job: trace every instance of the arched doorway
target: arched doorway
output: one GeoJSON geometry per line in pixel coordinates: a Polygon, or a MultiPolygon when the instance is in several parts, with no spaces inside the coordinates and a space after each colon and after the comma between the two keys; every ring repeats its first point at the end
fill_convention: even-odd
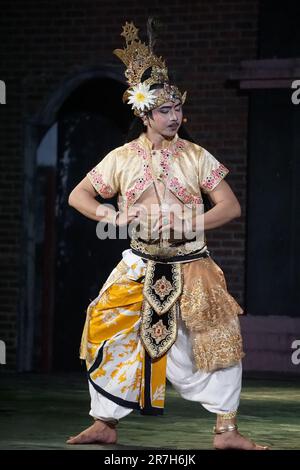
{"type": "Polygon", "coordinates": [[[82,85],[65,101],[58,114],[58,145],[56,219],[56,238],[55,297],[53,343],[53,365],[56,370],[76,369],[79,365],[78,354],[79,340],[85,317],[85,311],[88,304],[96,295],[112,268],[118,261],[120,251],[125,248],[123,240],[99,240],[96,236],[96,223],[87,219],[68,206],[67,200],[70,192],[92,167],[96,165],[110,150],[123,144],[130,120],[128,109],[123,106],[121,99],[123,88],[118,82],[107,79],[96,79],[82,85]]]}
{"type": "Polygon", "coordinates": [[[24,225],[26,233],[23,265],[24,269],[23,301],[20,310],[19,355],[19,370],[75,370],[81,368],[78,356],[79,343],[87,305],[97,294],[103,282],[120,257],[120,252],[128,246],[128,240],[99,240],[96,236],[96,223],[82,216],[68,205],[68,195],[89,170],[101,160],[109,150],[123,144],[131,118],[130,108],[122,104],[122,95],[126,86],[116,74],[95,70],[90,73],[83,73],[81,78],[71,79],[68,86],[64,85],[64,94],[61,90],[38,118],[29,124],[30,146],[26,145],[27,175],[31,170],[32,184],[25,184],[24,225]]]}

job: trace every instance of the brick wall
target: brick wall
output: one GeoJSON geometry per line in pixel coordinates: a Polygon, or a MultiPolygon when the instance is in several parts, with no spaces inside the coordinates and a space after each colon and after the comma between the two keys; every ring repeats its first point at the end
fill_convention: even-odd
{"type": "Polygon", "coordinates": [[[3,0],[1,4],[0,28],[3,38],[0,44],[0,78],[7,83],[7,105],[0,105],[0,138],[1,144],[0,173],[0,207],[1,214],[0,237],[1,275],[0,298],[1,319],[0,328],[0,339],[7,341],[7,363],[14,366],[16,353],[16,327],[20,287],[20,263],[22,255],[20,248],[23,178],[24,126],[26,119],[32,118],[43,106],[65,77],[86,66],[119,62],[112,55],[113,48],[122,47],[121,26],[127,20],[132,21],[145,32],[146,17],[150,14],[159,15],[166,25],[156,50],[166,58],[170,70],[175,69],[178,85],[189,92],[184,114],[189,118],[187,127],[198,143],[206,148],[227,166],[230,170],[227,180],[235,192],[242,206],[243,216],[224,227],[207,233],[209,244],[213,256],[225,273],[229,290],[243,306],[244,296],[244,278],[246,187],[247,125],[248,100],[246,95],[239,94],[236,88],[228,86],[226,81],[231,72],[235,70],[242,59],[256,59],[257,18],[257,1],[241,0],[211,1],[153,0],[149,2],[103,0],[73,1],[38,0],[16,1],[3,0]]]}

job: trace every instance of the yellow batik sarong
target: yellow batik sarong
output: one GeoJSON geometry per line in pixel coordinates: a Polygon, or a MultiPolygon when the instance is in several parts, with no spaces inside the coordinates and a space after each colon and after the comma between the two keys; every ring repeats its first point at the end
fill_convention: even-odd
{"type": "Polygon", "coordinates": [[[154,361],[150,359],[141,342],[139,334],[143,296],[143,284],[146,267],[146,263],[141,259],[136,261],[137,257],[130,254],[130,250],[126,250],[123,254],[123,259],[112,272],[100,291],[98,297],[89,304],[87,311],[87,316],[81,344],[80,357],[86,360],[88,379],[97,391],[107,398],[122,406],[140,410],[145,414],[158,414],[162,413],[164,406],[167,354],[154,361]]]}

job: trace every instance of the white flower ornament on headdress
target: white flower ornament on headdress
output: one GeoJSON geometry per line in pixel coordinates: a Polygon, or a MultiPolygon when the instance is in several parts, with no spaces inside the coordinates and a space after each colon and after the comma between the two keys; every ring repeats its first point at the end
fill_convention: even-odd
{"type": "Polygon", "coordinates": [[[135,85],[132,89],[128,91],[128,97],[129,95],[128,103],[132,105],[132,109],[142,111],[149,109],[155,102],[155,90],[151,90],[149,85],[142,83],[138,83],[140,84],[135,85]]]}

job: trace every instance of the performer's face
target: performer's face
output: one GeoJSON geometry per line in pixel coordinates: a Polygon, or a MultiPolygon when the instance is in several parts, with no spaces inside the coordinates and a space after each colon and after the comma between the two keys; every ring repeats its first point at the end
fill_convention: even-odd
{"type": "Polygon", "coordinates": [[[169,138],[175,136],[182,122],[182,104],[179,99],[174,102],[169,101],[156,108],[152,112],[152,119],[149,115],[146,121],[144,121],[146,125],[150,127],[152,132],[154,132],[169,138]]]}

